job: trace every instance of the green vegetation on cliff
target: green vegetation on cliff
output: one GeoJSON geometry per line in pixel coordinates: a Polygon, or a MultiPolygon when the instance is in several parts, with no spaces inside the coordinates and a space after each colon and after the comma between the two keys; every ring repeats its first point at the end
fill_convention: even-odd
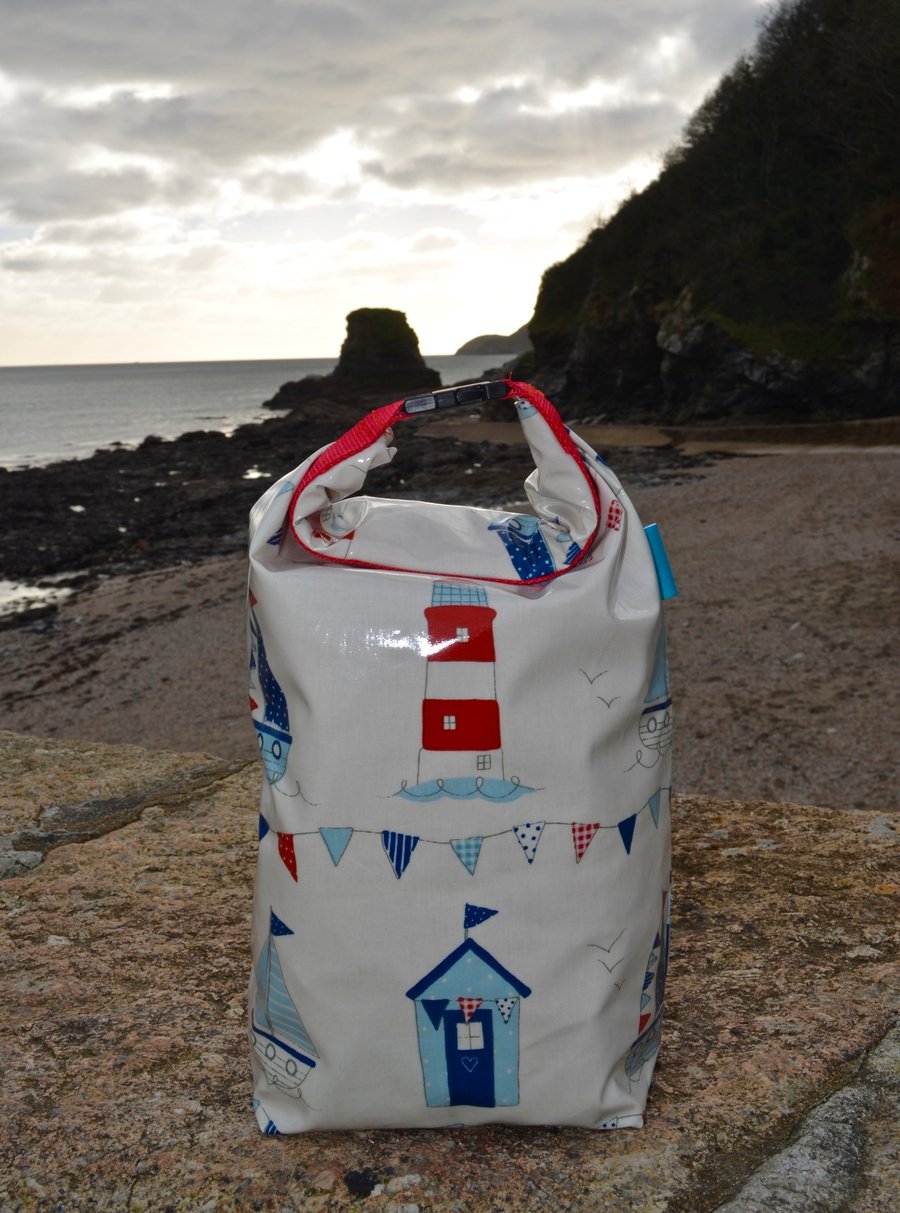
{"type": "Polygon", "coordinates": [[[568,259],[546,271],[530,327],[537,378],[578,411],[643,412],[676,419],[758,413],[778,419],[897,412],[900,379],[900,159],[896,152],[900,118],[900,11],[896,0],[784,0],[766,16],[754,52],[739,59],[690,120],[655,183],[629,200],[568,259]]]}

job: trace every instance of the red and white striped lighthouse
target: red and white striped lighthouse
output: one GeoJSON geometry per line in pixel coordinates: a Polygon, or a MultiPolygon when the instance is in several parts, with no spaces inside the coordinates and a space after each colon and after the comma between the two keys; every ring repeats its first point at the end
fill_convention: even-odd
{"type": "Polygon", "coordinates": [[[433,585],[432,604],[424,611],[427,622],[427,660],[426,685],[422,713],[422,747],[420,751],[418,778],[420,784],[430,780],[477,779],[503,779],[500,714],[497,698],[493,625],[496,612],[488,606],[485,589],[476,586],[438,582],[433,585]]]}

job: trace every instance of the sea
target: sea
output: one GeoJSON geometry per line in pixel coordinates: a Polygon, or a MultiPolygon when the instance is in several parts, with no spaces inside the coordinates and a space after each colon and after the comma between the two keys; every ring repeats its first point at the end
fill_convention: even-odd
{"type": "MultiPolygon", "coordinates": [[[[262,406],[283,383],[313,375],[325,375],[335,368],[337,357],[315,359],[113,364],[0,368],[0,467],[9,470],[44,466],[55,461],[86,458],[97,450],[115,445],[135,447],[151,434],[169,440],[189,431],[211,430],[229,433],[244,423],[264,421],[275,414],[262,406]]],[[[426,355],[426,364],[440,373],[444,385],[481,379],[487,369],[507,362],[509,355],[426,355]]]]}

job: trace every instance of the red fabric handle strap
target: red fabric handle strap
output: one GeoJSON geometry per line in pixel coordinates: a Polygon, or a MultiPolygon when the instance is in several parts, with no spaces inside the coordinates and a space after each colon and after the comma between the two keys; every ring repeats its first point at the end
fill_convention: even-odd
{"type": "MultiPolygon", "coordinates": [[[[289,510],[290,530],[299,544],[307,551],[321,559],[365,567],[379,567],[362,561],[344,560],[308,548],[297,534],[293,519],[296,503],[305,488],[339,464],[360,454],[399,421],[409,420],[404,400],[399,400],[370,412],[321,453],[309,467],[292,495],[289,510]]],[[[575,560],[566,569],[529,580],[509,579],[508,584],[537,584],[551,579],[574,568],[591,549],[601,525],[601,504],[596,484],[584,465],[582,453],[574,443],[567,428],[555,408],[539,390],[528,384],[506,379],[508,391],[506,399],[521,399],[533,406],[546,422],[563,451],[574,459],[589,488],[596,512],[597,525],[575,560]]]]}

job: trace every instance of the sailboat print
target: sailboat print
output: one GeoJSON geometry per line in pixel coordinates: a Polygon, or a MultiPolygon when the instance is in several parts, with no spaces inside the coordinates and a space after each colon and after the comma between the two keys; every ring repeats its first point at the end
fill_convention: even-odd
{"type": "Polygon", "coordinates": [[[256,965],[256,994],[252,1017],[252,1047],[270,1083],[297,1098],[301,1098],[300,1086],[309,1071],[316,1066],[318,1055],[286,986],[282,965],[275,942],[276,937],[292,935],[293,931],[270,910],[270,930],[256,965]]]}

